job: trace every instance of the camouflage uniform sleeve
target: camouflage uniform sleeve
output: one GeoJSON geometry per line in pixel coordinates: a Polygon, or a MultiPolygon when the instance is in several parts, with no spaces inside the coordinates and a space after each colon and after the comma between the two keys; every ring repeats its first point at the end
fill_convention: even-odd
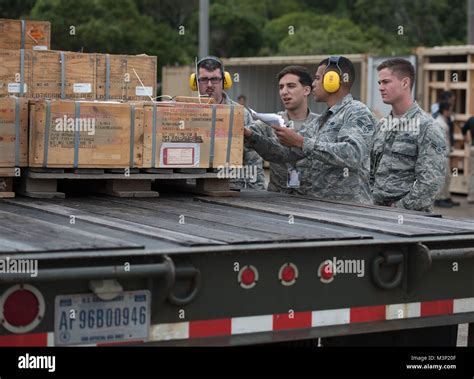
{"type": "Polygon", "coordinates": [[[402,208],[409,209],[431,211],[434,200],[437,194],[441,189],[445,181],[446,159],[446,144],[442,129],[432,121],[427,128],[419,149],[419,153],[415,168],[415,181],[412,188],[408,194],[395,203],[395,206],[402,208]]]}
{"type": "Polygon", "coordinates": [[[252,126],[251,125],[252,134],[250,138],[246,139],[246,143],[258,153],[266,161],[278,163],[291,163],[296,161],[305,157],[301,149],[295,148],[288,148],[278,143],[275,135],[272,139],[268,133],[273,133],[273,130],[265,124],[262,126],[257,124],[252,126]]]}
{"type": "MultiPolygon", "coordinates": [[[[249,182],[246,186],[250,188],[257,189],[265,189],[265,177],[262,158],[252,147],[245,144],[244,149],[244,154],[243,161],[244,165],[249,166],[256,166],[257,176],[254,182],[249,182]]],[[[248,128],[252,125],[253,121],[251,114],[248,110],[244,108],[244,127],[248,128]]]]}
{"type": "Polygon", "coordinates": [[[304,138],[303,147],[303,153],[310,158],[318,160],[332,166],[344,167],[357,169],[361,167],[363,163],[362,160],[367,158],[369,155],[370,142],[373,134],[375,124],[375,120],[368,110],[362,109],[359,111],[356,109],[347,113],[348,115],[344,117],[344,124],[339,131],[336,142],[318,142],[316,138],[304,138]]]}
{"type": "Polygon", "coordinates": [[[244,109],[244,126],[248,128],[253,122],[253,119],[250,112],[245,108],[244,109]]]}
{"type": "Polygon", "coordinates": [[[381,153],[376,150],[377,142],[382,138],[381,131],[380,122],[376,127],[372,138],[370,144],[370,164],[369,179],[369,183],[372,189],[375,182],[375,173],[377,169],[379,162],[381,153]]]}

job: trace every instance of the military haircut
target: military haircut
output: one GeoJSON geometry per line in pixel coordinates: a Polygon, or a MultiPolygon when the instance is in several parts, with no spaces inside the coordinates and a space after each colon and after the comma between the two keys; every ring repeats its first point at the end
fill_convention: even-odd
{"type": "Polygon", "coordinates": [[[297,76],[299,77],[299,81],[302,85],[303,86],[309,86],[312,90],[312,84],[313,80],[310,73],[308,69],[302,66],[295,65],[291,65],[284,68],[278,73],[276,79],[277,77],[278,83],[281,79],[281,78],[288,74],[292,74],[297,76]]]}
{"type": "Polygon", "coordinates": [[[198,65],[198,68],[202,68],[210,72],[211,72],[217,69],[221,70],[221,74],[223,70],[223,65],[219,59],[215,58],[211,59],[205,59],[201,61],[198,65]]]}
{"type": "Polygon", "coordinates": [[[415,70],[413,65],[407,60],[399,58],[389,59],[384,61],[377,67],[377,71],[381,71],[383,69],[387,68],[391,70],[399,79],[404,79],[402,78],[408,77],[410,81],[410,89],[412,89],[414,85],[415,75],[415,70]]]}
{"type": "Polygon", "coordinates": [[[342,80],[342,85],[348,89],[350,89],[354,83],[356,78],[355,69],[352,61],[347,58],[343,56],[339,57],[338,65],[332,63],[328,66],[329,62],[329,58],[322,60],[318,65],[318,67],[322,66],[326,66],[326,71],[333,69],[337,72],[339,72],[339,69],[342,75],[341,82],[342,80]]]}

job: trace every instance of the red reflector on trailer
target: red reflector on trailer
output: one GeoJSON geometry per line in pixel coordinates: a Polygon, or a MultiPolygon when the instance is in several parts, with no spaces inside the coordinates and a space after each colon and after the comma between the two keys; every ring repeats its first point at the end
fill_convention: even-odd
{"type": "Polygon", "coordinates": [[[238,277],[238,281],[241,287],[245,289],[249,289],[254,287],[258,281],[258,272],[256,268],[254,266],[250,265],[245,265],[239,272],[238,277]]]}

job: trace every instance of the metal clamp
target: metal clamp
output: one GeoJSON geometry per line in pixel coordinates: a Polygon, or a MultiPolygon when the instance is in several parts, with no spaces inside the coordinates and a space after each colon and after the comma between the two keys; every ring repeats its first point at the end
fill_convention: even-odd
{"type": "Polygon", "coordinates": [[[172,304],[177,306],[181,306],[186,305],[192,302],[196,297],[199,291],[201,283],[201,274],[199,270],[193,266],[181,267],[176,268],[174,262],[169,258],[168,258],[172,265],[172,269],[174,281],[167,298],[168,302],[172,304]],[[187,279],[191,278],[191,288],[188,295],[184,297],[179,297],[174,294],[173,293],[174,284],[177,278],[187,279]]]}
{"type": "Polygon", "coordinates": [[[378,287],[387,290],[393,289],[399,286],[402,280],[404,272],[404,258],[402,254],[398,253],[382,253],[382,255],[377,256],[373,259],[371,267],[372,277],[373,280],[378,287]],[[385,281],[381,278],[380,273],[380,269],[382,265],[385,266],[390,266],[397,265],[396,269],[396,273],[391,281],[385,281]]]}

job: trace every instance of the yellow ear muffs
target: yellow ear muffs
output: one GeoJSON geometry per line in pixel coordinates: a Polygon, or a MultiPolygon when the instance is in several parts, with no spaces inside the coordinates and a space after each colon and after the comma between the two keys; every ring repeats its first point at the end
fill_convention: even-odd
{"type": "MultiPolygon", "coordinates": [[[[223,88],[226,90],[231,88],[233,84],[232,78],[230,73],[226,71],[224,74],[223,80],[224,80],[223,84],[223,88]]],[[[192,91],[198,91],[197,81],[196,78],[196,74],[194,73],[190,75],[189,80],[189,86],[192,91]]]]}
{"type": "Polygon", "coordinates": [[[223,80],[224,80],[223,84],[223,88],[226,90],[230,89],[232,87],[233,83],[231,75],[229,72],[225,71],[224,73],[223,80]]]}
{"type": "Polygon", "coordinates": [[[190,75],[189,80],[189,86],[192,91],[198,91],[197,81],[196,78],[196,74],[194,73],[190,75]]]}
{"type": "Polygon", "coordinates": [[[334,93],[338,91],[340,87],[341,83],[341,78],[339,74],[335,71],[331,70],[331,71],[326,72],[323,77],[323,87],[326,92],[330,93],[334,93]]]}

